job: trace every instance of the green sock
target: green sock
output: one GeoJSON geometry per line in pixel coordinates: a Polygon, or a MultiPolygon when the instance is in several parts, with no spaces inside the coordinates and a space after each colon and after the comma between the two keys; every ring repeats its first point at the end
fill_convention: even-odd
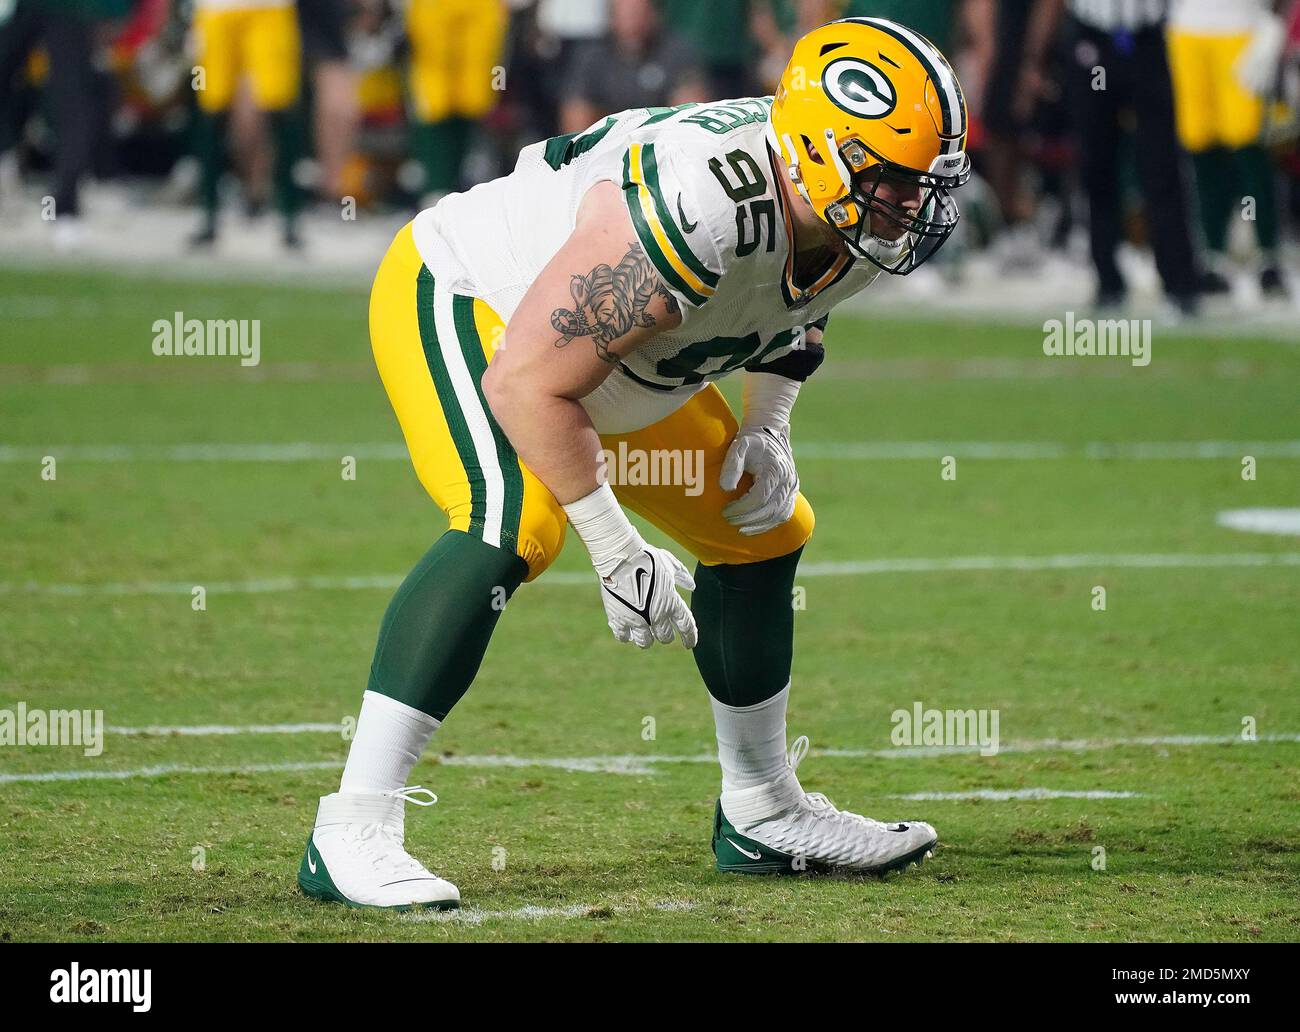
{"type": "Polygon", "coordinates": [[[460,531],[448,531],[429,549],[399,587],[382,620],[367,688],[442,720],[463,695],[475,677],[504,604],[527,574],[527,565],[518,556],[460,531]]]}
{"type": "Polygon", "coordinates": [[[417,123],[414,130],[413,152],[417,155],[425,171],[425,181],[423,189],[424,193],[445,193],[455,191],[459,186],[461,169],[471,137],[473,124],[470,120],[454,117],[430,123],[417,123]]]}
{"type": "Polygon", "coordinates": [[[302,119],[297,109],[291,109],[269,113],[269,123],[275,148],[274,189],[277,207],[288,225],[292,225],[300,207],[301,193],[293,177],[294,166],[302,155],[303,135],[302,119]]]}
{"type": "Polygon", "coordinates": [[[224,147],[227,119],[225,112],[214,113],[196,112],[195,133],[195,152],[200,164],[201,175],[200,184],[200,200],[209,228],[215,227],[218,208],[220,179],[224,169],[224,147]]]}
{"type": "Polygon", "coordinates": [[[708,691],[718,701],[733,707],[751,706],[764,701],[781,692],[789,682],[792,662],[793,622],[792,593],[795,575],[802,548],[788,555],[750,564],[697,565],[695,572],[696,587],[690,604],[699,629],[699,640],[693,655],[708,691]]]}
{"type": "Polygon", "coordinates": [[[1279,242],[1279,229],[1273,165],[1268,152],[1263,146],[1253,145],[1233,152],[1243,193],[1246,197],[1254,199],[1255,231],[1259,247],[1266,253],[1276,252],[1279,242]]]}
{"type": "Polygon", "coordinates": [[[1221,254],[1227,251],[1228,221],[1231,216],[1232,202],[1236,192],[1236,183],[1231,153],[1220,147],[1197,153],[1193,157],[1201,224],[1206,244],[1210,251],[1221,254]]]}

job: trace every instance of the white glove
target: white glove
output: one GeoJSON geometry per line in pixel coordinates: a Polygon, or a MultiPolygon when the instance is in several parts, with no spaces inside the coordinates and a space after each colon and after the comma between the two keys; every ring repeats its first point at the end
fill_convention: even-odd
{"type": "Polygon", "coordinates": [[[1271,95],[1276,85],[1286,34],[1283,19],[1271,13],[1263,13],[1249,43],[1234,65],[1234,74],[1243,87],[1256,96],[1267,97],[1271,95]]]}
{"type": "Polygon", "coordinates": [[[694,648],[697,640],[697,628],[692,614],[676,588],[694,590],[696,584],[684,565],[669,551],[642,543],[641,551],[625,559],[608,575],[601,578],[602,596],[610,629],[617,640],[648,648],[654,641],[670,644],[678,633],[686,649],[694,648]]]}
{"type": "Polygon", "coordinates": [[[744,472],[749,472],[755,481],[747,493],[723,507],[724,518],[747,536],[762,534],[787,522],[794,513],[799,491],[799,480],[789,439],[789,415],[800,386],[798,382],[775,374],[749,373],[746,378],[744,420],[724,459],[719,484],[725,492],[735,491],[744,472]]]}
{"type": "Polygon", "coordinates": [[[570,522],[587,547],[600,581],[608,625],[617,640],[647,648],[656,641],[668,645],[678,634],[685,648],[694,649],[698,636],[693,616],[677,589],[694,590],[695,584],[688,570],[671,552],[647,544],[626,517],[607,483],[589,495],[564,507],[570,522]]]}

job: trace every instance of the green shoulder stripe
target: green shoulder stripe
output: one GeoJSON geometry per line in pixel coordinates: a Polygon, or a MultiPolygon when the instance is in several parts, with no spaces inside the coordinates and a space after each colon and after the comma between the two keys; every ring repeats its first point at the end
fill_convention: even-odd
{"type": "Polygon", "coordinates": [[[716,287],[720,277],[708,268],[690,249],[683,234],[665,200],[660,186],[654,144],[648,143],[642,147],[642,170],[661,222],[679,258],[709,287],[716,287]]]}
{"type": "Polygon", "coordinates": [[[640,184],[630,178],[630,154],[625,154],[623,193],[639,241],[665,284],[695,307],[703,305],[707,298],[697,292],[681,277],[663,252],[642,211],[639,195],[640,184]]]}

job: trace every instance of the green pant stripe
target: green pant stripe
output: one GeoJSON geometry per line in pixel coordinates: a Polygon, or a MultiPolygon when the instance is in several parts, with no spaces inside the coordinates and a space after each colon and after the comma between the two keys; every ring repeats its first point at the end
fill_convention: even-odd
{"type": "Polygon", "coordinates": [[[467,474],[471,490],[471,515],[469,533],[478,538],[483,537],[487,503],[486,480],[479,463],[471,434],[442,355],[436,329],[434,309],[434,280],[429,270],[422,266],[417,279],[417,307],[419,330],[427,365],[432,379],[460,461],[467,474]]]}
{"type": "Polygon", "coordinates": [[[458,295],[453,299],[453,313],[457,336],[472,380],[492,432],[504,487],[501,533],[501,547],[517,551],[523,500],[523,478],[518,456],[494,416],[484,397],[481,382],[487,364],[474,316],[474,298],[458,295]]]}

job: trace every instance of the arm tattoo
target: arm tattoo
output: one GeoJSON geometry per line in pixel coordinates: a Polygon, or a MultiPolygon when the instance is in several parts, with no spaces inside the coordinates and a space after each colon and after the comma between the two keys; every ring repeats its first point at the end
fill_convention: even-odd
{"type": "Polygon", "coordinates": [[[645,310],[655,295],[662,297],[669,314],[675,314],[680,310],[677,301],[659,280],[653,266],[638,243],[629,243],[629,249],[615,268],[600,263],[585,276],[571,276],[570,286],[573,308],[556,308],[551,315],[551,325],[561,335],[553,344],[561,349],[577,336],[592,336],[598,356],[607,363],[617,364],[620,358],[610,352],[608,346],[635,327],[655,326],[655,318],[645,310]]]}

